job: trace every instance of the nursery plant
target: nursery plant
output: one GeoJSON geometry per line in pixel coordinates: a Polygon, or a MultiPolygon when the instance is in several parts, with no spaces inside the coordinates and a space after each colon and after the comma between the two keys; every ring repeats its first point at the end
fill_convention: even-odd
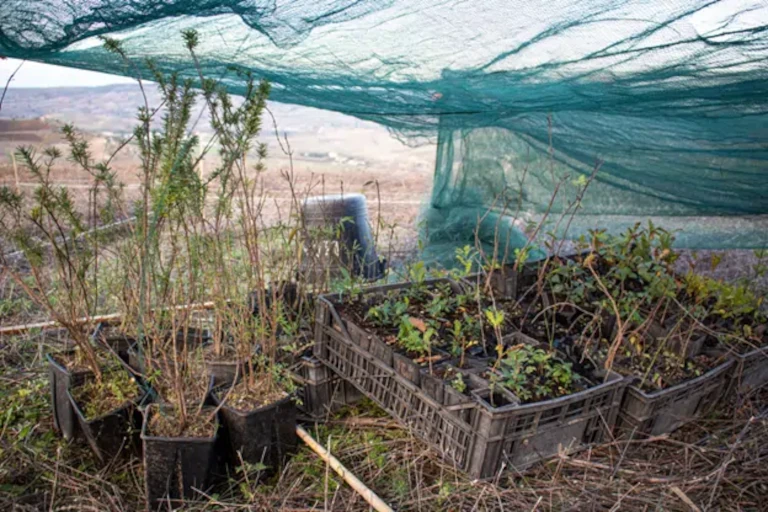
{"type": "MultiPolygon", "coordinates": [[[[121,191],[108,164],[93,161],[88,143],[72,126],[66,124],[61,132],[68,144],[67,152],[70,160],[89,173],[92,179],[86,212],[79,211],[69,189],[55,185],[51,176],[64,154],[54,146],[39,153],[30,147],[19,147],[17,152],[21,165],[29,172],[36,186],[31,195],[15,192],[6,187],[0,188],[0,227],[6,239],[20,251],[9,256],[6,252],[0,258],[5,273],[26,295],[28,299],[39,307],[68,332],[71,349],[49,355],[51,395],[55,425],[68,440],[75,436],[79,415],[81,426],[89,421],[110,416],[113,412],[135,403],[141,393],[137,384],[121,365],[116,353],[107,345],[92,341],[89,318],[100,310],[100,297],[95,278],[109,232],[94,228],[109,224],[119,217],[122,204],[121,191]],[[71,401],[68,394],[72,385],[75,399],[71,401]]],[[[131,418],[113,419],[113,430],[125,431],[131,427],[131,418]]]]}
{"type": "Polygon", "coordinates": [[[118,242],[111,264],[116,274],[109,294],[118,298],[126,329],[137,341],[130,354],[136,373],[151,389],[154,403],[145,409],[143,434],[147,496],[151,508],[165,499],[191,498],[210,486],[222,463],[243,464],[263,463],[276,468],[295,445],[295,411],[292,395],[294,385],[283,363],[282,347],[296,349],[301,326],[302,295],[292,291],[301,240],[296,207],[291,209],[288,220],[266,226],[262,175],[267,145],[257,142],[270,85],[236,69],[226,71],[242,76],[247,85],[241,101],[231,98],[222,81],[204,76],[195,51],[200,42],[196,31],[185,31],[181,36],[198,70],[198,80],[186,80],[159,72],[151,60],[135,63],[117,40],[104,39],[104,46],[135,71],[142,92],[145,75],[155,80],[162,100],[158,107],[145,102],[138,112],[138,124],[128,142],[138,148],[141,159],[141,198],[134,206],[136,220],[132,235],[118,242]],[[194,134],[198,105],[207,111],[213,137],[204,143],[194,134]],[[212,388],[213,377],[224,365],[229,373],[212,388]],[[205,173],[201,164],[206,155],[217,166],[205,173]],[[219,440],[229,441],[230,450],[217,449],[219,440]]]}
{"type": "Polygon", "coordinates": [[[700,355],[701,341],[706,334],[700,322],[701,312],[680,303],[686,284],[672,269],[678,254],[671,249],[675,236],[650,222],[645,227],[638,223],[620,235],[610,235],[602,231],[594,231],[580,240],[577,257],[557,259],[551,263],[546,275],[546,307],[531,318],[524,330],[534,333],[536,320],[545,325],[537,333],[545,333],[550,344],[564,345],[583,361],[588,361],[591,365],[641,377],[641,386],[645,389],[660,389],[700,375],[717,364],[718,358],[700,355]]]}
{"type": "Polygon", "coordinates": [[[522,343],[506,349],[495,372],[491,374],[489,379],[493,387],[501,385],[508,389],[523,403],[540,401],[567,395],[582,389],[582,377],[573,371],[573,364],[565,361],[554,353],[537,347],[522,343]]]}

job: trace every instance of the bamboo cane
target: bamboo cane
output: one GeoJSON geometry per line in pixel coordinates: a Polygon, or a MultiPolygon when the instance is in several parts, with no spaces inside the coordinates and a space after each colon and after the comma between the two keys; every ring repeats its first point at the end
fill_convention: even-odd
{"type": "MultiPolygon", "coordinates": [[[[30,324],[21,324],[0,328],[0,336],[5,335],[14,335],[21,334],[31,329],[48,329],[60,326],[56,321],[49,321],[30,324]]],[[[119,320],[124,316],[120,313],[113,313],[79,318],[76,322],[79,324],[92,324],[119,320]]],[[[214,307],[215,302],[204,302],[206,303],[191,304],[175,306],[173,309],[180,310],[187,310],[210,309],[214,307]]]]}
{"type": "Polygon", "coordinates": [[[310,436],[303,427],[297,425],[296,430],[299,437],[323,460],[359,494],[363,497],[370,506],[378,512],[394,512],[393,509],[382,500],[369,488],[353,474],[348,471],[340,462],[310,436]]]}

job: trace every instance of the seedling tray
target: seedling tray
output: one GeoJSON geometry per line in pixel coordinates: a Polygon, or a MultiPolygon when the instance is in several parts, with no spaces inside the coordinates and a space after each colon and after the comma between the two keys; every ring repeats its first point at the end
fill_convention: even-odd
{"type": "Polygon", "coordinates": [[[437,402],[418,387],[396,373],[393,368],[352,342],[349,333],[330,302],[321,296],[318,300],[318,313],[328,313],[317,315],[316,334],[316,357],[324,363],[333,371],[379,405],[400,423],[411,430],[434,448],[456,467],[467,469],[471,456],[475,438],[471,425],[455,414],[455,410],[475,407],[474,403],[460,404],[451,408],[437,402]]]}
{"type": "Polygon", "coordinates": [[[735,361],[729,360],[698,377],[663,390],[647,393],[634,384],[628,386],[620,411],[618,426],[622,430],[644,435],[659,435],[671,432],[687,423],[708,413],[728,391],[728,384],[735,361]]]}
{"type": "Polygon", "coordinates": [[[483,399],[489,392],[484,380],[473,375],[466,381],[473,391],[474,399],[451,393],[446,383],[442,403],[435,400],[435,394],[427,392],[397,373],[393,368],[363,348],[358,332],[353,338],[328,297],[320,297],[317,304],[315,353],[317,358],[375,402],[401,423],[410,428],[454,465],[475,477],[491,477],[504,466],[524,469],[534,463],[557,454],[561,450],[574,450],[604,439],[614,426],[626,385],[626,380],[614,374],[604,383],[572,395],[538,403],[523,405],[516,403],[496,408],[483,399]]]}

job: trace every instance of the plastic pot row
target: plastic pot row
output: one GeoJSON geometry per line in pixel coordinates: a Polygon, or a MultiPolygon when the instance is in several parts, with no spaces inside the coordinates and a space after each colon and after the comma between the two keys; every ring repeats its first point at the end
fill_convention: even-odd
{"type": "MultiPolygon", "coordinates": [[[[279,467],[296,448],[296,409],[293,396],[246,413],[224,405],[217,409],[219,397],[215,391],[209,394],[207,410],[215,415],[215,434],[211,437],[163,437],[152,434],[149,423],[154,414],[161,414],[166,406],[162,404],[149,403],[149,389],[145,390],[136,402],[127,402],[115,410],[98,418],[87,418],[69,390],[93,377],[87,372],[71,373],[53,357],[48,356],[54,423],[67,439],[84,438],[102,464],[124,455],[138,455],[143,453],[148,510],[154,510],[178,500],[200,498],[199,491],[205,491],[226,474],[228,466],[237,466],[244,463],[265,465],[263,475],[269,474],[279,467]]],[[[308,385],[301,391],[309,395],[317,393],[308,385]]]]}

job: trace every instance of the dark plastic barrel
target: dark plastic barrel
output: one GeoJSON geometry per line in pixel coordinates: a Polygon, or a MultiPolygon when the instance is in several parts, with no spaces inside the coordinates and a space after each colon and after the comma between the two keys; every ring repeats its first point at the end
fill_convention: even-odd
{"type": "Polygon", "coordinates": [[[368,216],[366,198],[361,194],[319,196],[308,198],[303,205],[303,215],[308,234],[305,243],[305,257],[301,269],[310,276],[327,275],[331,277],[338,277],[342,275],[341,268],[347,269],[351,274],[370,279],[377,279],[382,275],[384,266],[377,256],[368,216]]]}

